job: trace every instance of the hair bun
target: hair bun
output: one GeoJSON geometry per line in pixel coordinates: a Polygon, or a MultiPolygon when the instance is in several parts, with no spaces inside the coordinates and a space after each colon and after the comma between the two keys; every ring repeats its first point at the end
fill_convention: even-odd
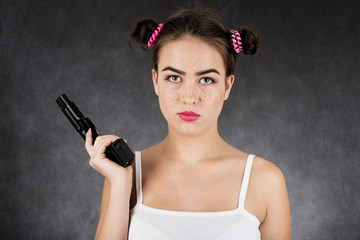
{"type": "Polygon", "coordinates": [[[259,36],[254,26],[250,25],[249,26],[241,27],[240,27],[238,31],[239,31],[241,38],[242,45],[244,54],[248,55],[252,55],[256,53],[258,48],[259,38],[259,36]]]}
{"type": "Polygon", "coordinates": [[[135,41],[143,47],[142,45],[143,45],[147,46],[148,42],[154,31],[158,26],[158,24],[154,19],[150,18],[145,18],[137,22],[136,26],[131,31],[129,37],[129,43],[131,47],[131,41],[135,41]]]}

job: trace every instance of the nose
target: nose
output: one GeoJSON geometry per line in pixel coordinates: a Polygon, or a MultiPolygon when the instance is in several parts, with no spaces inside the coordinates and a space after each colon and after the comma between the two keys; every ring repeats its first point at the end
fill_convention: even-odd
{"type": "Polygon", "coordinates": [[[188,82],[186,83],[184,82],[180,89],[179,94],[180,99],[183,103],[188,104],[196,104],[200,102],[202,93],[200,89],[196,86],[196,84],[188,82]]]}

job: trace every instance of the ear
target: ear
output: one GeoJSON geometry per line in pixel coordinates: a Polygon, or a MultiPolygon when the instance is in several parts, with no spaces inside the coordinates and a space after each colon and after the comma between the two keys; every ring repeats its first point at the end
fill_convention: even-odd
{"type": "Polygon", "coordinates": [[[232,75],[228,76],[225,80],[225,93],[224,100],[227,100],[229,97],[231,88],[232,88],[234,81],[235,78],[234,75],[232,75]]]}
{"type": "Polygon", "coordinates": [[[159,96],[158,91],[159,93],[158,86],[158,75],[155,69],[152,69],[152,78],[155,92],[157,96],[159,96]]]}

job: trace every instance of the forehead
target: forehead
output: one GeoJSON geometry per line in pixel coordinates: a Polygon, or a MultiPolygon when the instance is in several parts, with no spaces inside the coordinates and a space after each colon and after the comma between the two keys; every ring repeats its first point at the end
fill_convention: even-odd
{"type": "Polygon", "coordinates": [[[170,41],[164,44],[161,49],[159,53],[159,59],[158,66],[160,70],[164,67],[169,66],[174,67],[189,73],[214,68],[218,70],[221,74],[221,75],[225,74],[225,68],[224,63],[222,57],[220,53],[216,47],[200,39],[189,36],[184,36],[177,40],[170,41]]]}

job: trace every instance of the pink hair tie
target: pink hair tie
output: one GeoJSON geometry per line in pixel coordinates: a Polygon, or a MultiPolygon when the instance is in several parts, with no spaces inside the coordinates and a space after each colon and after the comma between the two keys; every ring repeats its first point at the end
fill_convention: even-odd
{"type": "Polygon", "coordinates": [[[238,53],[243,50],[242,47],[241,38],[239,32],[235,30],[230,30],[230,31],[232,34],[231,39],[235,52],[238,53]]]}
{"type": "Polygon", "coordinates": [[[163,28],[163,24],[161,22],[150,38],[148,42],[148,47],[149,47],[153,46],[154,42],[155,42],[158,35],[162,29],[163,28]]]}

